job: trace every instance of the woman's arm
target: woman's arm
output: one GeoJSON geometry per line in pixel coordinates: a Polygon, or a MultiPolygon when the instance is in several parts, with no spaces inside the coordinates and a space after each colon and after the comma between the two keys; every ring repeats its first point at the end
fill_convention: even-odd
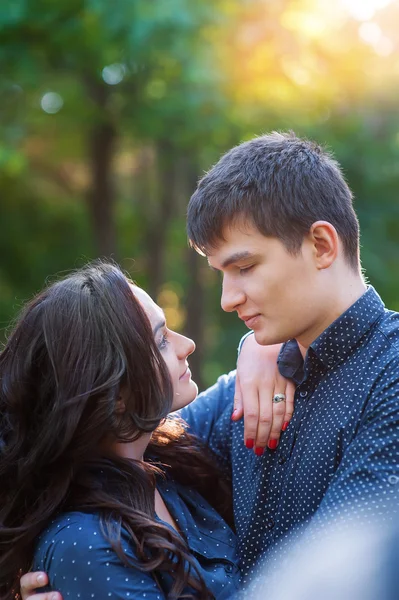
{"type": "Polygon", "coordinates": [[[281,348],[281,344],[270,346],[262,346],[257,343],[254,334],[245,335],[240,345],[237,369],[234,408],[232,419],[237,421],[244,416],[244,442],[248,448],[253,448],[256,454],[261,454],[266,446],[273,450],[277,448],[281,432],[286,430],[292,417],[294,409],[294,401],[295,387],[293,383],[282,376],[279,372],[277,362],[281,348]],[[276,394],[281,394],[285,396],[285,400],[276,403],[272,401],[276,394]]]}
{"type": "Polygon", "coordinates": [[[237,366],[237,372],[232,372],[219,378],[215,385],[199,395],[195,401],[179,411],[184,420],[190,425],[191,431],[213,450],[220,460],[228,466],[230,459],[230,444],[231,436],[230,417],[234,422],[244,417],[244,443],[258,454],[262,453],[267,444],[272,450],[277,447],[281,433],[287,429],[293,413],[295,388],[294,384],[279,374],[277,361],[281,345],[269,346],[262,346],[256,343],[254,335],[244,337],[240,345],[240,351],[237,366]],[[273,397],[278,393],[285,394],[285,401],[277,403],[273,402],[273,397]]]}

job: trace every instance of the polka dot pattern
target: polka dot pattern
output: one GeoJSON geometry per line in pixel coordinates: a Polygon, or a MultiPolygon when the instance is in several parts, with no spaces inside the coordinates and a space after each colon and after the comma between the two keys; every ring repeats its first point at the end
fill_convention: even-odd
{"type": "MultiPolygon", "coordinates": [[[[115,599],[146,598],[150,600],[160,600],[167,597],[173,582],[171,576],[163,572],[159,576],[159,588],[151,574],[124,566],[102,534],[98,515],[78,512],[71,512],[58,516],[41,535],[36,548],[33,570],[42,570],[48,573],[50,582],[49,589],[61,591],[64,600],[91,599],[104,600],[109,597],[115,599]]],[[[194,490],[181,486],[169,479],[159,479],[157,487],[176,522],[191,551],[197,566],[208,587],[216,597],[222,600],[229,598],[238,590],[240,580],[235,535],[209,504],[194,490]]],[[[129,557],[134,559],[134,548],[127,532],[122,528],[122,546],[129,557]]]]}
{"type": "Polygon", "coordinates": [[[244,583],[253,577],[257,563],[274,561],[280,566],[284,547],[287,551],[309,525],[317,531],[336,519],[368,523],[376,517],[391,518],[399,505],[399,315],[386,310],[377,293],[372,287],[310,346],[304,362],[294,339],[286,343],[279,358],[279,367],[282,374],[293,379],[297,384],[294,416],[276,451],[267,450],[262,457],[257,457],[243,445],[243,421],[231,422],[234,395],[235,373],[220,377],[217,384],[180,412],[193,429],[214,451],[222,469],[232,474],[235,520],[244,583]]]}

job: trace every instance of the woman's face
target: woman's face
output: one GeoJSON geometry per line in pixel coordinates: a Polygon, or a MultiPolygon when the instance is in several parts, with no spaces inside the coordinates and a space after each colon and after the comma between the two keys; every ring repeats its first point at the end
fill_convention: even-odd
{"type": "Polygon", "coordinates": [[[167,328],[164,314],[162,310],[145,291],[136,286],[132,285],[132,291],[144,309],[150,321],[154,334],[155,341],[164,359],[170,374],[173,386],[174,394],[172,406],[172,412],[185,406],[194,400],[198,392],[197,386],[191,378],[191,373],[188,366],[187,358],[195,349],[195,345],[192,340],[167,328]]]}

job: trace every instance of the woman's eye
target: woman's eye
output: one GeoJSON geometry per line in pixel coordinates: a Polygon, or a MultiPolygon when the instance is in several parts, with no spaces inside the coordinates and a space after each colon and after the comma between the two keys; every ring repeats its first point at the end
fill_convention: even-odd
{"type": "Polygon", "coordinates": [[[167,336],[168,335],[164,334],[161,339],[160,343],[159,344],[159,349],[163,349],[167,346],[169,342],[168,341],[167,336]]]}

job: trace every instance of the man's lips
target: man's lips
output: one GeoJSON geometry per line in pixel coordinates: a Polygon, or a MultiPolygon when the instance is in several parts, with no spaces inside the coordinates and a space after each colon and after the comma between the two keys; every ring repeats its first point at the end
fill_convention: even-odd
{"type": "Polygon", "coordinates": [[[252,328],[260,314],[258,313],[259,314],[251,315],[240,315],[240,319],[242,319],[245,323],[247,327],[252,328]]]}

